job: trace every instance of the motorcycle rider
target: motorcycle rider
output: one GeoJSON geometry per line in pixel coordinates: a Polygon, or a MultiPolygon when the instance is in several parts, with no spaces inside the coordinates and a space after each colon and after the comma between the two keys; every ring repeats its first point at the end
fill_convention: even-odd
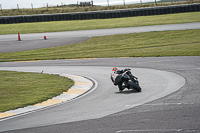
{"type": "Polygon", "coordinates": [[[111,75],[111,79],[114,84],[114,85],[118,85],[118,86],[120,90],[121,93],[124,89],[122,87],[122,82],[117,82],[120,80],[118,76],[118,75],[123,73],[126,69],[124,70],[118,70],[117,67],[113,67],[111,75]]]}
{"type": "MultiPolygon", "coordinates": [[[[123,80],[122,82],[120,74],[123,74],[125,72],[130,70],[131,69],[118,70],[117,67],[113,67],[111,75],[111,79],[114,84],[114,85],[118,85],[119,91],[121,92],[126,88],[124,87],[128,86],[126,83],[126,82],[124,82],[125,84],[122,86],[123,82],[123,80]]],[[[129,75],[131,75],[132,78],[136,78],[137,80],[137,77],[133,76],[130,72],[129,75]]]]}

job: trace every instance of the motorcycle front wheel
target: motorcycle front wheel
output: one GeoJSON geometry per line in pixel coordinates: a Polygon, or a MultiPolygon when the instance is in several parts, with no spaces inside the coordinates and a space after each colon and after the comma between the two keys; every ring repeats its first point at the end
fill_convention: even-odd
{"type": "Polygon", "coordinates": [[[142,90],[140,86],[134,83],[133,81],[129,80],[128,83],[131,87],[132,85],[132,88],[139,92],[141,92],[141,90],[142,90]]]}

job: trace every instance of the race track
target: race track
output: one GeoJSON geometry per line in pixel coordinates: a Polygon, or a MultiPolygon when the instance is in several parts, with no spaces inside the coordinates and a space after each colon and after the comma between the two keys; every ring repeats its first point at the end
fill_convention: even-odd
{"type": "Polygon", "coordinates": [[[99,36],[103,36],[117,34],[139,33],[144,32],[158,31],[175,30],[196,29],[200,29],[200,22],[196,22],[198,23],[175,24],[166,25],[150,26],[135,27],[121,28],[106,29],[88,30],[76,31],[56,32],[46,33],[47,40],[44,40],[44,35],[43,33],[23,34],[20,35],[22,41],[17,41],[18,37],[18,35],[17,34],[7,35],[0,35],[0,44],[1,50],[0,48],[0,53],[8,52],[21,51],[36,49],[52,47],[76,43],[82,41],[88,40],[90,37],[99,36]]]}
{"type": "MultiPolygon", "coordinates": [[[[81,133],[106,132],[155,132],[199,132],[200,130],[199,126],[200,122],[199,115],[200,104],[199,89],[200,84],[199,80],[200,74],[200,56],[192,56],[190,57],[172,57],[126,58],[107,58],[97,59],[75,60],[53,60],[33,62],[5,62],[0,63],[0,70],[24,71],[31,72],[37,72],[62,73],[80,75],[90,77],[98,82],[97,88],[83,97],[57,106],[42,110],[35,111],[30,113],[20,115],[12,118],[0,120],[0,132],[4,131],[13,132],[60,132],[58,133],[71,132],[81,133]],[[117,87],[114,86],[110,80],[110,73],[113,66],[117,66],[120,68],[131,68],[134,75],[138,77],[143,90],[139,93],[127,91],[119,94],[117,87]]],[[[153,29],[157,29],[155,25],[153,29]]]]}

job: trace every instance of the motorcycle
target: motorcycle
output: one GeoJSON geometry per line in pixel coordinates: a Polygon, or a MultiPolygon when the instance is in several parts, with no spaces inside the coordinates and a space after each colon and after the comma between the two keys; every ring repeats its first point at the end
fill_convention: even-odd
{"type": "Polygon", "coordinates": [[[139,85],[139,82],[137,77],[133,76],[130,70],[132,69],[125,69],[122,71],[116,71],[115,74],[118,76],[114,77],[114,73],[113,75],[111,75],[111,80],[113,81],[114,85],[118,85],[119,91],[122,92],[126,87],[129,91],[130,89],[133,90],[133,89],[139,92],[141,92],[142,89],[141,88],[139,85]]]}

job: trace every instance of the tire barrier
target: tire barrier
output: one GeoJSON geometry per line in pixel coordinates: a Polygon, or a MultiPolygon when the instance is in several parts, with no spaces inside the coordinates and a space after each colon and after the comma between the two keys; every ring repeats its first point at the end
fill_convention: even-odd
{"type": "Polygon", "coordinates": [[[56,21],[73,20],[79,20],[98,19],[118,18],[125,17],[144,16],[155,15],[170,14],[175,13],[194,12],[200,11],[200,4],[189,4],[187,5],[179,5],[173,6],[153,7],[146,8],[130,9],[114,10],[104,11],[84,12],[77,13],[73,13],[55,14],[35,15],[17,16],[10,16],[0,17],[0,24],[4,24],[21,23],[40,22],[56,21]]]}

